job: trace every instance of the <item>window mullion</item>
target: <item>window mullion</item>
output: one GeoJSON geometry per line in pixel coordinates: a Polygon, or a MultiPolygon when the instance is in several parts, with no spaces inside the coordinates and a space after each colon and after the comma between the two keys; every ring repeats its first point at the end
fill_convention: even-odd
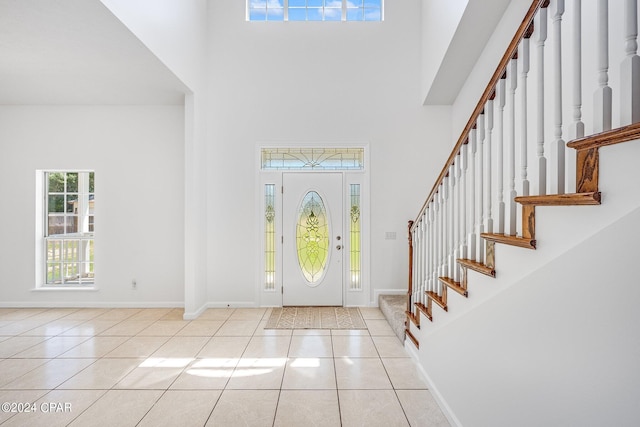
{"type": "Polygon", "coordinates": [[[342,0],[341,19],[342,21],[346,21],[347,13],[347,1],[349,0],[342,0]]]}

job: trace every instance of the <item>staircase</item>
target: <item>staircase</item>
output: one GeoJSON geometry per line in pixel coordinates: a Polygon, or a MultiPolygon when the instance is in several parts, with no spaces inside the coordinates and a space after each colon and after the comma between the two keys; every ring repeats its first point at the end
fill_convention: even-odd
{"type": "MultiPolygon", "coordinates": [[[[415,220],[408,221],[409,277],[406,310],[406,337],[426,371],[437,371],[437,351],[423,351],[422,347],[432,345],[425,330],[433,329],[439,318],[447,316],[452,304],[464,305],[464,300],[473,297],[473,282],[478,280],[478,274],[499,282],[526,262],[525,251],[517,256],[521,264],[497,263],[496,250],[502,246],[535,251],[544,243],[536,240],[536,214],[543,215],[537,207],[576,207],[574,213],[563,215],[562,221],[575,222],[581,206],[596,206],[607,202],[612,189],[600,187],[600,148],[640,140],[640,58],[637,54],[637,1],[588,1],[536,0],[531,5],[457,141],[453,150],[415,220]],[[594,103],[582,102],[587,93],[594,103]],[[612,22],[609,16],[625,18],[612,22]],[[570,91],[563,87],[563,83],[572,85],[570,91]],[[583,23],[583,17],[596,20],[583,23]]],[[[544,317],[546,310],[554,310],[554,294],[535,299],[549,302],[538,306],[539,316],[544,317]]],[[[470,355],[449,354],[451,365],[463,368],[470,355]]],[[[442,328],[434,342],[447,342],[442,328]]],[[[449,391],[448,396],[464,394],[461,390],[449,391]]],[[[602,297],[609,296],[603,282],[602,297]]],[[[455,414],[449,418],[457,425],[455,414]]],[[[612,303],[606,297],[601,304],[612,303]]],[[[503,257],[512,261],[516,255],[503,257]]],[[[445,413],[447,404],[442,396],[445,413]]]]}

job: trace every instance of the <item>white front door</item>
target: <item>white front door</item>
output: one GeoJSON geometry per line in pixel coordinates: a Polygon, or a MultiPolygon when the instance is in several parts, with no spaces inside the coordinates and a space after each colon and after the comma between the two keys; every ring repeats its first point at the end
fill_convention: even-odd
{"type": "Polygon", "coordinates": [[[343,306],[343,214],[342,173],[283,173],[283,240],[283,306],[343,306]]]}

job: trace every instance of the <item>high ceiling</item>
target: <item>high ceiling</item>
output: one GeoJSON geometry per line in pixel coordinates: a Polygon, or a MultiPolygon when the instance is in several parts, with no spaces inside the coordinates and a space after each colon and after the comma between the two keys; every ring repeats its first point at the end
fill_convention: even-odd
{"type": "Polygon", "coordinates": [[[0,0],[0,104],[20,105],[29,104],[68,104],[75,105],[98,104],[105,105],[128,104],[178,105],[183,103],[184,95],[189,89],[156,57],[98,0],[0,0]]]}

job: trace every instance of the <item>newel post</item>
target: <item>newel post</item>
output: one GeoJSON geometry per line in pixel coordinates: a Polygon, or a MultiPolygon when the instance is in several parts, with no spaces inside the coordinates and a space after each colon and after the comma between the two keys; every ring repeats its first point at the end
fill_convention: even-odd
{"type": "Polygon", "coordinates": [[[407,312],[412,312],[412,305],[413,281],[413,246],[412,229],[414,221],[410,220],[408,223],[408,241],[409,245],[408,278],[407,306],[407,312]]]}

